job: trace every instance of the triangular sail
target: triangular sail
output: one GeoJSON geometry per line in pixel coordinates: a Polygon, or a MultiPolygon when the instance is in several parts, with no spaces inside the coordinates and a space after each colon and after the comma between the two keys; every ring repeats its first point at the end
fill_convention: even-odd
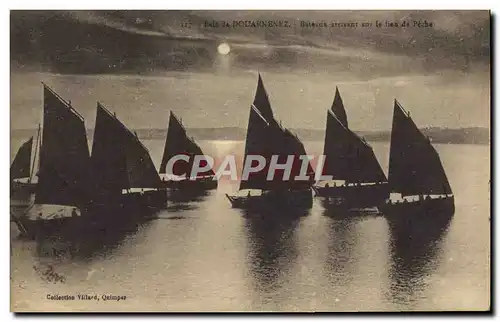
{"type": "Polygon", "coordinates": [[[345,128],[348,128],[348,124],[347,117],[343,102],[339,92],[338,87],[336,87],[336,90],[334,100],[332,104],[331,111],[336,115],[338,119],[345,128]]]}
{"type": "Polygon", "coordinates": [[[33,141],[33,136],[28,141],[24,142],[19,149],[11,165],[10,170],[10,176],[11,180],[16,179],[30,177],[30,170],[32,149],[33,141]]]}
{"type": "Polygon", "coordinates": [[[327,123],[325,135],[324,154],[326,159],[323,169],[323,174],[330,175],[337,180],[344,180],[348,182],[368,183],[383,182],[387,182],[387,179],[370,145],[363,139],[350,130],[346,128],[338,118],[332,111],[327,111],[327,123]]]}
{"type": "MultiPolygon", "coordinates": [[[[164,174],[167,173],[166,165],[171,158],[177,155],[183,154],[189,156],[190,162],[179,161],[175,163],[173,168],[170,174],[181,176],[185,174],[189,177],[193,166],[194,158],[197,155],[204,155],[204,153],[196,142],[192,138],[188,137],[186,130],[176,116],[170,111],[170,116],[169,123],[162,161],[160,167],[160,173],[164,174]]],[[[204,176],[215,175],[214,171],[211,169],[199,175],[204,176]]],[[[200,167],[205,165],[206,159],[201,159],[200,167]]]]}
{"type": "Polygon", "coordinates": [[[44,85],[44,109],[42,138],[43,142],[40,149],[40,161],[39,178],[36,191],[35,202],[39,204],[80,205],[89,201],[90,195],[91,176],[89,170],[89,153],[84,119],[67,103],[48,87],[44,85]]]}
{"type": "Polygon", "coordinates": [[[408,195],[435,194],[453,194],[440,159],[438,154],[430,142],[430,140],[423,135],[410,117],[404,110],[399,103],[395,100],[392,129],[390,153],[389,168],[389,182],[392,191],[408,195]]]}
{"type": "Polygon", "coordinates": [[[254,100],[253,104],[259,111],[264,118],[269,121],[272,120],[274,121],[274,117],[267,92],[264,86],[264,84],[260,74],[258,76],[258,83],[254,100]]]}
{"type": "Polygon", "coordinates": [[[116,119],[108,110],[98,103],[97,110],[92,149],[91,162],[95,176],[96,187],[95,191],[99,196],[99,200],[112,200],[121,196],[122,189],[128,189],[130,186],[128,178],[122,127],[116,119]]]}
{"type": "MultiPolygon", "coordinates": [[[[248,179],[240,181],[240,190],[247,189],[255,189],[268,190],[270,187],[270,182],[267,181],[267,171],[273,148],[271,140],[273,134],[270,125],[253,105],[250,109],[249,119],[245,144],[245,152],[243,161],[243,165],[247,163],[247,159],[249,155],[257,155],[265,157],[266,164],[265,168],[258,172],[250,173],[248,179]]],[[[252,164],[253,167],[256,164],[252,164]]]]}
{"type": "Polygon", "coordinates": [[[157,188],[160,186],[161,180],[150,156],[148,149],[140,141],[136,135],[129,131],[125,132],[126,143],[125,148],[126,162],[130,188],[157,188]]]}
{"type": "MultiPolygon", "coordinates": [[[[188,141],[187,148],[188,153],[190,156],[190,169],[192,169],[194,162],[194,156],[198,155],[203,156],[204,154],[199,145],[191,138],[187,138],[187,143],[188,141]]],[[[198,176],[211,176],[215,175],[215,174],[212,168],[202,173],[199,173],[198,176]]],[[[208,163],[208,161],[203,157],[200,161],[200,167],[205,167],[208,163]]]]}
{"type": "Polygon", "coordinates": [[[288,156],[293,155],[294,157],[289,180],[282,180],[283,176],[284,170],[279,170],[275,172],[275,179],[272,181],[275,186],[293,190],[298,189],[306,189],[310,187],[314,180],[314,172],[309,162],[307,167],[306,174],[309,178],[308,180],[294,180],[295,177],[299,176],[303,162],[300,158],[301,154],[305,156],[307,154],[303,145],[296,135],[286,128],[278,127],[278,133],[274,141],[276,145],[274,149],[274,154],[279,154],[278,163],[283,165],[287,160],[288,156]]]}
{"type": "Polygon", "coordinates": [[[264,190],[273,189],[296,189],[309,188],[313,180],[314,172],[309,164],[306,172],[310,179],[302,181],[293,179],[300,174],[302,162],[300,156],[306,154],[303,144],[296,136],[287,129],[280,126],[278,122],[274,119],[273,112],[261,77],[259,73],[257,89],[253,103],[251,107],[245,147],[244,165],[248,155],[258,155],[263,156],[266,160],[266,165],[264,169],[257,173],[250,174],[249,179],[240,183],[240,189],[260,189],[264,190]],[[278,155],[278,164],[285,164],[288,156],[293,154],[294,158],[289,180],[283,180],[283,174],[284,170],[276,170],[273,181],[267,181],[267,176],[272,155],[278,155]]]}
{"type": "Polygon", "coordinates": [[[97,109],[97,113],[92,155],[92,163],[97,179],[97,186],[96,190],[99,191],[102,197],[109,195],[114,196],[120,195],[123,189],[138,188],[155,188],[159,187],[160,179],[149,154],[150,153],[134,134],[103,106],[98,102],[97,109]]]}

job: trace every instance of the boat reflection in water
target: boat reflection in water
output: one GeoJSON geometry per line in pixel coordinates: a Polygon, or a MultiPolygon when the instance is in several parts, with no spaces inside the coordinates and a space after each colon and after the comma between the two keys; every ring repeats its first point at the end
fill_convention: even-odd
{"type": "Polygon", "coordinates": [[[210,190],[178,190],[172,189],[167,192],[169,202],[176,203],[186,203],[199,202],[204,200],[208,196],[212,193],[210,190]]]}
{"type": "Polygon", "coordinates": [[[355,278],[351,272],[354,270],[355,261],[353,260],[356,256],[356,246],[359,236],[357,230],[358,221],[362,220],[358,217],[348,217],[340,220],[330,219],[328,227],[328,251],[325,266],[326,275],[330,283],[335,287],[348,285],[355,278]]]}
{"type": "Polygon", "coordinates": [[[200,203],[206,200],[206,198],[214,194],[214,192],[209,190],[193,190],[195,191],[184,190],[170,189],[168,192],[168,196],[169,204],[167,208],[168,212],[178,212],[188,210],[194,210],[200,208],[200,203]]]}
{"type": "Polygon", "coordinates": [[[450,223],[455,210],[453,193],[438,153],[432,145],[430,139],[425,137],[411,118],[409,113],[395,99],[392,127],[389,166],[389,184],[391,191],[390,198],[378,207],[386,217],[390,228],[390,243],[391,263],[389,272],[391,283],[388,290],[394,303],[409,305],[416,304],[419,294],[426,289],[426,279],[438,265],[442,237],[450,223]]]}
{"type": "Polygon", "coordinates": [[[77,260],[90,261],[95,259],[100,260],[107,258],[129,238],[137,240],[137,234],[139,230],[146,230],[154,222],[150,220],[143,220],[145,221],[117,225],[114,228],[110,226],[102,230],[94,230],[85,232],[71,236],[51,235],[53,236],[37,236],[36,241],[36,254],[41,262],[49,262],[53,264],[67,260],[77,260]],[[91,234],[92,238],[85,237],[85,233],[91,234]]]}
{"type": "Polygon", "coordinates": [[[247,239],[248,246],[247,263],[259,300],[264,304],[276,305],[276,293],[280,291],[287,278],[291,278],[291,271],[297,259],[298,253],[297,249],[296,228],[302,217],[307,216],[310,211],[297,211],[285,214],[278,214],[266,212],[262,212],[258,214],[254,212],[250,213],[245,211],[243,216],[247,239]]]}
{"type": "MultiPolygon", "coordinates": [[[[452,219],[452,215],[444,215],[439,217],[431,223],[424,221],[415,221],[410,225],[399,220],[388,220],[390,235],[390,240],[389,245],[390,251],[389,276],[390,280],[388,296],[390,301],[396,304],[404,305],[407,310],[409,306],[415,306],[418,300],[424,297],[423,293],[427,286],[426,278],[432,275],[433,271],[439,267],[440,263],[440,257],[442,253],[442,244],[452,219]]],[[[402,213],[399,215],[403,216],[406,214],[402,213]]]]}

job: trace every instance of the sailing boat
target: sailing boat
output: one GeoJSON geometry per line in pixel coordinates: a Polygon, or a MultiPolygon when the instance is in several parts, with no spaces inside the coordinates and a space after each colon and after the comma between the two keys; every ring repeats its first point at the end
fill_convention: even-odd
{"type": "Polygon", "coordinates": [[[422,134],[409,115],[395,99],[391,139],[389,169],[389,183],[391,194],[390,198],[379,207],[380,211],[392,218],[409,222],[415,217],[419,220],[426,217],[436,220],[440,218],[450,217],[454,212],[454,196],[438,154],[427,137],[422,134]]]}
{"type": "Polygon", "coordinates": [[[95,176],[93,202],[89,207],[90,213],[102,215],[102,213],[114,213],[111,219],[117,219],[124,220],[132,217],[142,217],[166,206],[167,198],[165,190],[160,188],[161,182],[148,150],[139,139],[136,134],[131,131],[113,114],[100,103],[97,104],[96,122],[90,164],[95,176]]]}
{"type": "Polygon", "coordinates": [[[364,210],[370,207],[374,208],[388,197],[389,193],[387,179],[376,158],[372,148],[365,140],[349,129],[345,109],[338,88],[336,88],[335,98],[331,108],[327,113],[327,120],[324,147],[325,163],[323,169],[323,174],[332,176],[333,182],[323,181],[317,183],[313,188],[317,196],[323,197],[326,208],[338,208],[350,210],[364,210]]]}
{"type": "Polygon", "coordinates": [[[16,221],[21,230],[33,236],[39,233],[50,233],[60,231],[75,222],[76,218],[80,217],[82,207],[89,202],[91,193],[89,165],[90,158],[87,141],[85,126],[83,117],[49,87],[42,83],[43,87],[44,106],[43,111],[43,128],[41,136],[43,143],[40,147],[40,153],[38,183],[36,184],[34,205],[16,221]]]}
{"type": "Polygon", "coordinates": [[[18,150],[10,168],[11,193],[10,200],[10,206],[14,208],[24,208],[29,206],[33,203],[34,199],[33,200],[36,184],[36,179],[35,170],[40,134],[40,127],[39,125],[34,151],[33,164],[31,161],[33,145],[33,137],[24,142],[18,150]]]}
{"type": "MultiPolygon", "coordinates": [[[[159,171],[163,178],[164,185],[169,188],[183,192],[200,192],[212,189],[216,189],[218,184],[214,171],[211,169],[200,174],[195,177],[191,177],[191,173],[193,168],[195,156],[204,156],[203,152],[199,146],[192,138],[188,137],[186,130],[180,121],[173,112],[170,112],[170,117],[163,155],[159,171]],[[168,162],[174,157],[180,155],[185,155],[189,157],[189,162],[179,160],[169,169],[167,169],[168,162]]],[[[206,159],[201,159],[200,164],[202,167],[206,165],[206,159]]]]}
{"type": "Polygon", "coordinates": [[[72,106],[44,84],[44,109],[42,139],[43,143],[40,149],[40,161],[39,178],[35,191],[35,203],[24,215],[16,219],[21,231],[32,237],[39,235],[72,235],[81,231],[85,228],[110,228],[121,224],[131,218],[130,214],[143,217],[166,204],[166,193],[160,189],[160,179],[149,154],[138,138],[100,104],[98,106],[92,154],[92,159],[89,152],[84,119],[72,106]]]}
{"type": "Polygon", "coordinates": [[[311,186],[313,181],[314,173],[309,163],[306,172],[307,180],[293,180],[299,173],[301,166],[300,155],[307,155],[302,142],[292,133],[288,129],[284,128],[275,120],[261,76],[259,75],[258,84],[253,104],[251,105],[245,147],[244,164],[248,163],[249,156],[256,155],[263,157],[267,163],[262,171],[249,174],[248,178],[242,178],[238,193],[234,195],[225,194],[234,208],[240,208],[250,210],[260,210],[307,209],[312,206],[312,195],[311,186]],[[288,156],[294,156],[289,180],[283,179],[283,171],[276,171],[273,180],[267,180],[269,165],[273,154],[278,156],[278,164],[283,164],[288,156]]]}

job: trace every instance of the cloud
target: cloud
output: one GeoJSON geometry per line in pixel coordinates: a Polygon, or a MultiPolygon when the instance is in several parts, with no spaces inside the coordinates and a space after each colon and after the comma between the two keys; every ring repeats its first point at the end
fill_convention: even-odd
{"type": "Polygon", "coordinates": [[[342,70],[372,77],[410,73],[424,73],[442,69],[449,69],[467,71],[478,68],[489,69],[490,51],[490,15],[488,11],[136,11],[81,11],[69,12],[11,11],[11,50],[13,59],[20,64],[38,63],[60,72],[74,72],[78,73],[151,72],[155,70],[211,70],[217,57],[215,48],[220,41],[228,41],[232,46],[232,68],[254,68],[314,70],[324,70],[327,66],[335,65],[342,70]],[[292,28],[207,28],[204,21],[265,20],[288,20],[292,28]],[[300,21],[349,22],[373,22],[372,28],[300,28],[300,21]],[[409,22],[410,27],[386,28],[385,22],[397,22],[400,26],[403,21],[409,22]],[[414,27],[414,22],[432,23],[432,27],[414,27]],[[376,20],[383,24],[382,28],[375,27],[376,20]]]}

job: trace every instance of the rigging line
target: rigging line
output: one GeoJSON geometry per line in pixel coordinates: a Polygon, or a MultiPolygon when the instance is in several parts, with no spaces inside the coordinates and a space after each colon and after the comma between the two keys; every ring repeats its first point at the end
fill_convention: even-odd
{"type": "Polygon", "coordinates": [[[112,113],[102,104],[99,102],[97,102],[98,106],[103,109],[106,113],[118,122],[118,123],[121,127],[123,129],[137,141],[149,154],[149,150],[147,148],[131,130],[124,124],[112,113]]]}
{"type": "Polygon", "coordinates": [[[333,116],[334,118],[341,126],[344,130],[354,135],[362,144],[371,149],[372,149],[371,145],[362,137],[361,137],[357,134],[351,130],[345,127],[335,114],[334,112],[329,109],[327,112],[333,116]]]}
{"type": "Polygon", "coordinates": [[[270,125],[270,124],[264,117],[255,105],[252,102],[251,107],[258,115],[269,127],[270,125]]]}
{"type": "Polygon", "coordinates": [[[68,102],[58,94],[47,85],[43,82],[41,82],[46,89],[63,103],[66,107],[83,121],[85,121],[84,120],[83,116],[70,105],[69,102],[68,102]]]}

